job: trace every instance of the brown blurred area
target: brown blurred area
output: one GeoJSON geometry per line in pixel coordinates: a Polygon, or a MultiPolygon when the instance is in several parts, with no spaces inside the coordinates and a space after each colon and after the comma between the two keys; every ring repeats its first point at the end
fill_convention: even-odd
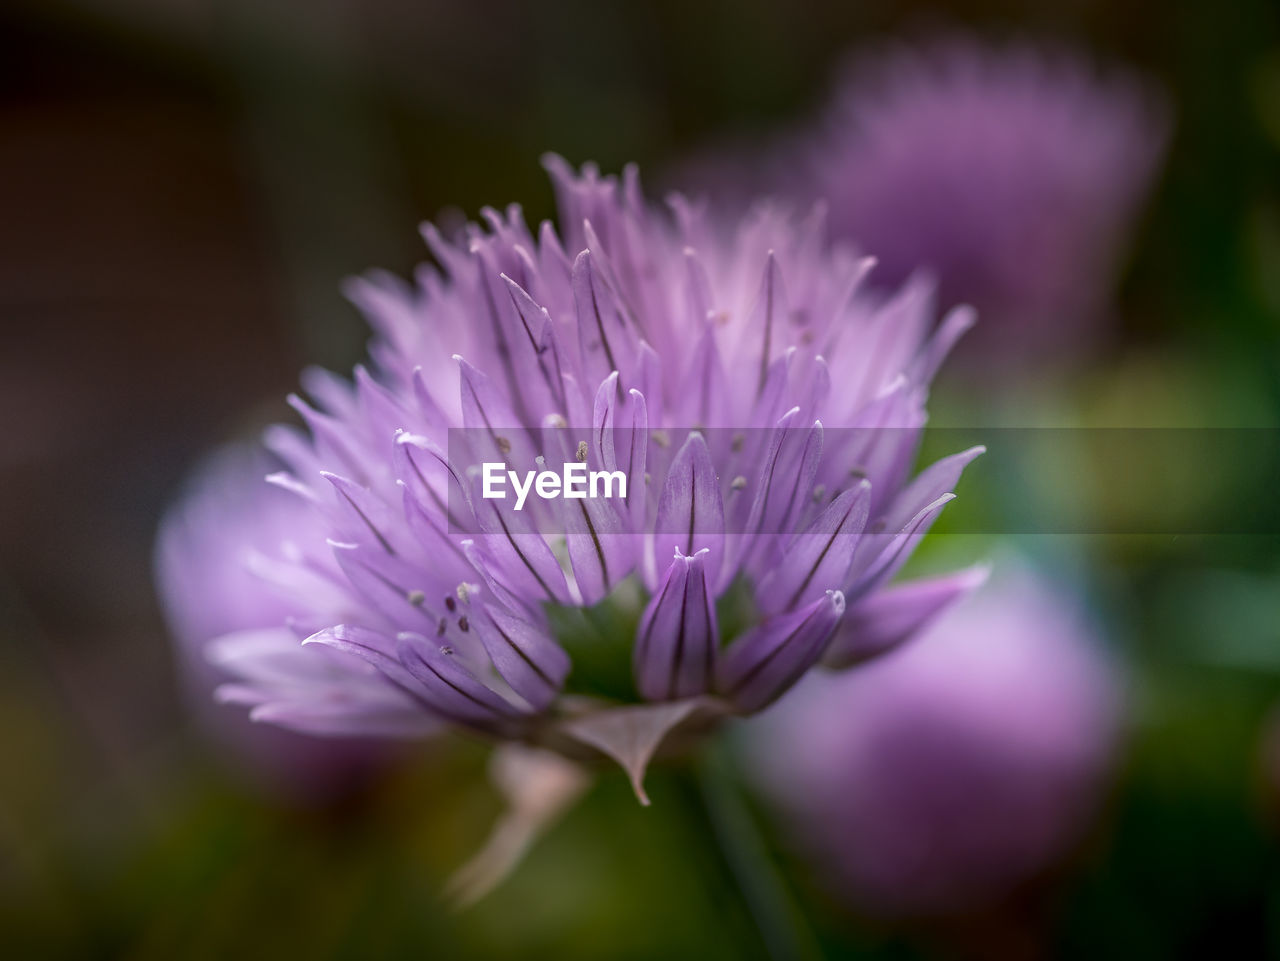
{"type": "Polygon", "coordinates": [[[160,509],[199,450],[230,430],[252,400],[279,396],[294,379],[296,363],[272,278],[278,273],[225,103],[199,79],[28,25],[0,21],[0,309],[4,348],[0,355],[0,600],[5,720],[27,734],[4,739],[18,770],[66,751],[83,777],[110,777],[177,719],[167,645],[150,588],[151,539],[160,509]],[[27,703],[47,719],[49,706],[69,722],[56,749],[23,722],[27,703]]]}

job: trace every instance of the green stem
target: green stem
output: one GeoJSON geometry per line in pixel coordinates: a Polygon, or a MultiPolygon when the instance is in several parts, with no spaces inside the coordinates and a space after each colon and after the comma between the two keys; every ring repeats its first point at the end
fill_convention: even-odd
{"type": "Polygon", "coordinates": [[[742,794],[733,770],[733,763],[721,739],[707,746],[698,766],[697,780],[705,810],[720,852],[746,906],[759,931],[767,955],[774,961],[805,961],[821,957],[817,942],[789,893],[785,882],[769,854],[752,814],[742,794]]]}

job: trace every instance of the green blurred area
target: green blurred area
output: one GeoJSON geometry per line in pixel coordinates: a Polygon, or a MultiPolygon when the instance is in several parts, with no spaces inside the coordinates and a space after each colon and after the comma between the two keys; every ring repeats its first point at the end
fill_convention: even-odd
{"type": "MultiPolygon", "coordinates": [[[[758,909],[715,840],[696,775],[661,767],[649,779],[652,808],[642,808],[612,771],[538,844],[512,879],[476,908],[453,913],[440,897],[448,876],[477,848],[499,810],[480,745],[451,740],[416,749],[371,784],[320,804],[289,800],[220,762],[180,702],[150,584],[149,549],[158,513],[199,450],[278,413],[303,363],[346,369],[359,358],[367,331],[339,294],[339,279],[377,264],[407,275],[425,255],[414,226],[519,198],[532,220],[551,215],[551,193],[537,162],[545,149],[614,169],[633,159],[655,180],[690,150],[722,138],[762,136],[815,110],[835,62],[858,45],[956,23],[996,35],[1054,38],[1146,71],[1166,87],[1178,112],[1169,162],[1138,235],[1117,304],[1117,342],[1079,377],[981,397],[945,374],[931,406],[937,423],[1275,428],[1280,420],[1280,9],[1270,0],[1233,2],[859,4],[736,2],[297,2],[262,4],[229,0],[15,0],[0,12],[0,194],[6,211],[0,288],[5,340],[1,401],[35,421],[0,461],[7,547],[0,574],[0,952],[7,958],[745,958],[766,956],[758,909]]],[[[1280,537],[1263,534],[1027,535],[1016,544],[1087,595],[1128,667],[1131,708],[1123,766],[1096,835],[1033,921],[1053,957],[1148,959],[1280,957],[1280,745],[1266,763],[1267,723],[1280,701],[1280,537]]],[[[1021,944],[953,930],[907,932],[846,916],[830,902],[742,787],[731,782],[799,914],[800,948],[829,957],[1027,956],[1021,944]]],[[[1153,479],[1133,469],[1085,503],[1105,517],[1166,517],[1210,501],[1230,529],[1243,529],[1273,491],[1280,464],[1265,459],[1153,479]]],[[[956,533],[964,517],[1002,522],[1065,496],[1053,462],[1030,458],[1027,470],[984,488],[977,466],[958,491],[970,513],[944,519],[910,568],[921,572],[987,556],[996,539],[956,533]]]]}

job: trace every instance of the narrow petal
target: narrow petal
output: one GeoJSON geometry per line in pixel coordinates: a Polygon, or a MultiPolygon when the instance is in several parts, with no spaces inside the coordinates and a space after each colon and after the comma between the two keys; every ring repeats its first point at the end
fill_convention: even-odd
{"type": "Polygon", "coordinates": [[[534,420],[553,410],[565,411],[562,375],[562,363],[555,332],[555,326],[548,311],[542,306],[536,303],[525,289],[509,277],[503,275],[510,299],[518,314],[523,330],[524,338],[520,352],[526,366],[536,365],[541,375],[541,390],[535,396],[534,420]]]}
{"type": "MultiPolygon", "coordinates": [[[[620,498],[590,497],[559,498],[555,504],[562,522],[569,559],[582,604],[590,606],[600,600],[631,572],[636,556],[636,540],[628,533],[625,504],[620,498]]],[[[581,438],[582,448],[574,442],[577,438],[564,429],[546,432],[550,464],[571,463],[579,459],[579,450],[590,451],[591,442],[581,438]]],[[[613,494],[620,494],[620,488],[614,487],[613,494]]],[[[627,484],[629,495],[631,484],[629,478],[627,484]]]]}
{"type": "Polygon", "coordinates": [[[583,251],[578,256],[573,267],[573,291],[577,314],[581,356],[584,373],[589,384],[598,384],[613,371],[621,369],[621,363],[634,353],[635,344],[626,323],[625,315],[615,295],[603,278],[598,264],[590,251],[583,251]]]}
{"type": "Polygon", "coordinates": [[[405,739],[417,739],[436,733],[441,725],[438,719],[418,709],[384,705],[372,705],[357,699],[344,699],[344,692],[339,689],[327,691],[325,700],[285,701],[268,701],[257,705],[249,712],[250,719],[256,722],[267,722],[299,733],[320,737],[343,737],[405,739]]]}
{"type": "Polygon", "coordinates": [[[714,581],[719,572],[723,551],[724,529],[724,507],[718,478],[706,442],[701,433],[692,431],[672,462],[658,504],[655,528],[656,541],[666,544],[676,535],[678,548],[688,557],[706,548],[705,575],[709,581],[714,581]]]}
{"type": "Polygon", "coordinates": [[[864,601],[850,608],[822,658],[822,665],[836,669],[850,667],[892,650],[917,634],[954,603],[982,585],[988,577],[989,567],[982,565],[937,578],[917,580],[893,586],[873,594],[864,601]]]}
{"type": "Polygon", "coordinates": [[[742,637],[729,648],[718,672],[718,688],[741,713],[755,713],[770,704],[800,678],[821,656],[829,639],[844,613],[845,603],[843,594],[838,591],[827,591],[824,597],[797,611],[767,621],[742,637]]]}
{"type": "Polygon", "coordinates": [[[759,585],[758,601],[765,613],[774,613],[802,606],[844,583],[857,546],[868,519],[871,486],[866,480],[843,492],[825,509],[808,529],[794,539],[780,563],[759,585]]]}
{"type": "Polygon", "coordinates": [[[851,602],[859,599],[871,590],[889,580],[907,558],[946,504],[956,496],[952,492],[966,466],[984,451],[984,447],[978,446],[937,461],[919,474],[894,499],[883,516],[877,518],[857,549],[851,569],[851,575],[844,588],[851,602]]]}
{"type": "Polygon", "coordinates": [[[693,351],[681,381],[688,387],[680,394],[678,407],[672,413],[679,421],[702,427],[721,427],[729,423],[728,408],[729,402],[727,380],[716,339],[715,327],[707,321],[693,351]]]}
{"type": "Polygon", "coordinates": [[[738,367],[749,380],[756,396],[763,393],[771,363],[778,352],[779,345],[785,345],[783,326],[789,314],[789,304],[775,252],[770,250],[767,256],[757,301],[746,322],[743,335],[738,367]]]}
{"type": "Polygon", "coordinates": [[[910,367],[910,379],[917,384],[926,384],[930,382],[955,344],[977,321],[976,310],[967,306],[959,306],[948,312],[937,330],[910,367]]]}
{"type": "Polygon", "coordinates": [[[634,656],[634,668],[639,692],[648,700],[669,700],[705,694],[713,681],[715,660],[719,646],[719,633],[715,609],[704,567],[708,551],[704,548],[690,558],[677,551],[659,589],[646,608],[638,630],[634,656]]]}
{"type": "Polygon", "coordinates": [[[381,615],[378,619],[391,618],[400,623],[430,625],[439,614],[425,601],[453,586],[439,582],[441,571],[408,564],[381,551],[378,546],[329,542],[342,572],[359,593],[381,615]]]}
{"type": "Polygon", "coordinates": [[[538,711],[547,707],[559,691],[571,667],[570,657],[551,636],[531,623],[491,605],[486,605],[483,615],[473,619],[473,624],[489,656],[498,672],[513,690],[538,711]]]}
{"type": "Polygon", "coordinates": [[[398,658],[417,681],[434,710],[441,715],[457,722],[486,729],[503,728],[520,716],[519,710],[459,664],[448,645],[437,646],[420,635],[402,634],[397,645],[398,658]]]}
{"type": "Polygon", "coordinates": [[[853,567],[846,591],[849,598],[859,600],[890,580],[906,561],[946,504],[955,499],[955,495],[948,492],[923,508],[895,535],[878,534],[865,536],[855,555],[853,567]],[[871,542],[872,551],[864,556],[863,550],[871,542]],[[870,562],[863,566],[868,557],[870,562]]]}
{"type": "Polygon", "coordinates": [[[343,535],[353,541],[368,541],[370,537],[388,555],[396,556],[397,552],[392,543],[394,525],[386,505],[365,488],[342,476],[325,471],[321,475],[333,486],[346,522],[343,526],[343,535]]]}
{"type": "MultiPolygon", "coordinates": [[[[489,441],[476,452],[478,460],[504,461],[515,463],[532,462],[533,452],[528,450],[511,450],[521,439],[518,433],[521,421],[488,377],[460,356],[455,355],[454,360],[458,366],[460,378],[460,399],[464,427],[476,432],[483,430],[489,441]]],[[[474,445],[474,438],[468,437],[474,445]]]]}
{"type": "Polygon", "coordinates": [[[473,564],[481,563],[480,572],[501,582],[515,595],[533,600],[547,599],[560,603],[569,603],[570,596],[562,567],[544,538],[533,526],[532,521],[512,509],[499,510],[495,505],[500,503],[492,499],[476,501],[480,524],[485,533],[475,538],[475,543],[483,548],[482,553],[468,552],[473,564]]]}
{"type": "Polygon", "coordinates": [[[335,625],[313,634],[304,641],[304,645],[316,644],[354,656],[376,669],[394,685],[425,709],[433,711],[432,703],[422,696],[421,687],[397,657],[395,640],[380,632],[349,625],[335,625]]]}

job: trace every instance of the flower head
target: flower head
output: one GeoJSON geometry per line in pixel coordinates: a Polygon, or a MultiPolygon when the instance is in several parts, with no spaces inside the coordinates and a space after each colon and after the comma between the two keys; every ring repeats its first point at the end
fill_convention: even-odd
{"type": "Polygon", "coordinates": [[[934,916],[990,906],[1051,868],[1079,841],[1097,804],[1118,736],[1119,692],[1115,668],[1072,603],[1025,569],[1013,569],[935,621],[906,648],[856,674],[812,678],[755,727],[750,756],[762,788],[777,802],[801,847],[813,857],[837,893],[864,910],[889,915],[934,916]]]}
{"type": "Polygon", "coordinates": [[[936,272],[943,296],[975,304],[984,320],[968,347],[990,357],[1048,359],[1087,346],[1099,333],[1098,325],[1134,217],[1156,171],[1167,137],[1167,111],[1157,95],[1133,78],[1122,74],[1100,75],[1085,61],[1067,54],[1045,54],[1030,48],[995,49],[960,37],[853,61],[811,149],[812,190],[829,201],[832,227],[838,236],[853,238],[881,261],[876,277],[890,287],[921,267],[936,272]]]}
{"type": "Polygon", "coordinates": [[[563,230],[527,228],[518,208],[491,210],[456,243],[424,228],[437,266],[423,267],[411,286],[381,275],[356,282],[349,291],[374,326],[373,371],[358,367],[353,383],[312,371],[303,382],[314,401],[290,400],[308,428],[274,427],[265,440],[286,467],[267,479],[298,502],[255,534],[268,542],[255,566],[293,605],[274,633],[218,641],[221,662],[242,677],[223,694],[250,705],[255,717],[317,733],[409,732],[409,716],[573,753],[606,753],[628,768],[637,786],[648,758],[674,729],[694,730],[720,715],[751,713],[772,702],[821,658],[853,663],[909,635],[929,605],[880,591],[945,503],[972,451],[943,460],[911,479],[928,382],[947,349],[972,320],[965,309],[948,315],[936,332],[929,289],[914,282],[872,309],[854,295],[866,267],[847,250],[828,248],[819,216],[796,222],[781,211],[762,210],[727,234],[678,197],[667,214],[645,203],[633,168],[618,179],[550,159],[563,230]],[[532,474],[580,466],[619,481],[614,495],[494,500],[485,479],[494,464],[510,469],[513,487],[532,474]],[[284,663],[279,643],[288,634],[290,658],[316,655],[315,668],[284,663]]]}
{"type": "Polygon", "coordinates": [[[244,763],[255,779],[274,790],[308,800],[338,793],[357,785],[389,759],[384,747],[369,743],[322,741],[280,729],[267,731],[249,726],[239,701],[259,702],[264,691],[306,688],[316,709],[310,717],[293,716],[292,728],[309,733],[328,733],[333,723],[321,710],[328,700],[359,706],[359,713],[339,712],[341,730],[354,736],[428,732],[434,725],[380,681],[351,677],[344,668],[333,674],[334,658],[299,647],[299,619],[324,615],[333,592],[327,577],[307,575],[308,564],[337,575],[332,558],[318,552],[302,564],[298,546],[324,536],[318,517],[305,503],[281,488],[263,483],[263,476],[281,465],[263,451],[233,445],[218,451],[197,471],[183,499],[164,517],[156,547],[157,586],[165,617],[177,643],[178,665],[200,720],[235,760],[244,763]],[[342,680],[324,699],[326,676],[342,680]],[[216,687],[221,705],[210,698],[216,687]]]}
{"type": "Polygon", "coordinates": [[[1136,216],[1156,174],[1168,137],[1168,106],[1150,85],[1119,71],[1101,72],[1079,55],[1017,46],[1002,49],[961,35],[856,54],[849,59],[818,119],[763,143],[728,143],[693,154],[676,169],[681,184],[694,184],[724,210],[762,193],[808,202],[818,198],[828,204],[831,232],[876,257],[869,286],[892,291],[917,271],[927,271],[939,281],[942,300],[973,304],[983,319],[960,351],[990,368],[1017,362],[1042,366],[1086,353],[1104,335],[1107,303],[1136,216]]]}

